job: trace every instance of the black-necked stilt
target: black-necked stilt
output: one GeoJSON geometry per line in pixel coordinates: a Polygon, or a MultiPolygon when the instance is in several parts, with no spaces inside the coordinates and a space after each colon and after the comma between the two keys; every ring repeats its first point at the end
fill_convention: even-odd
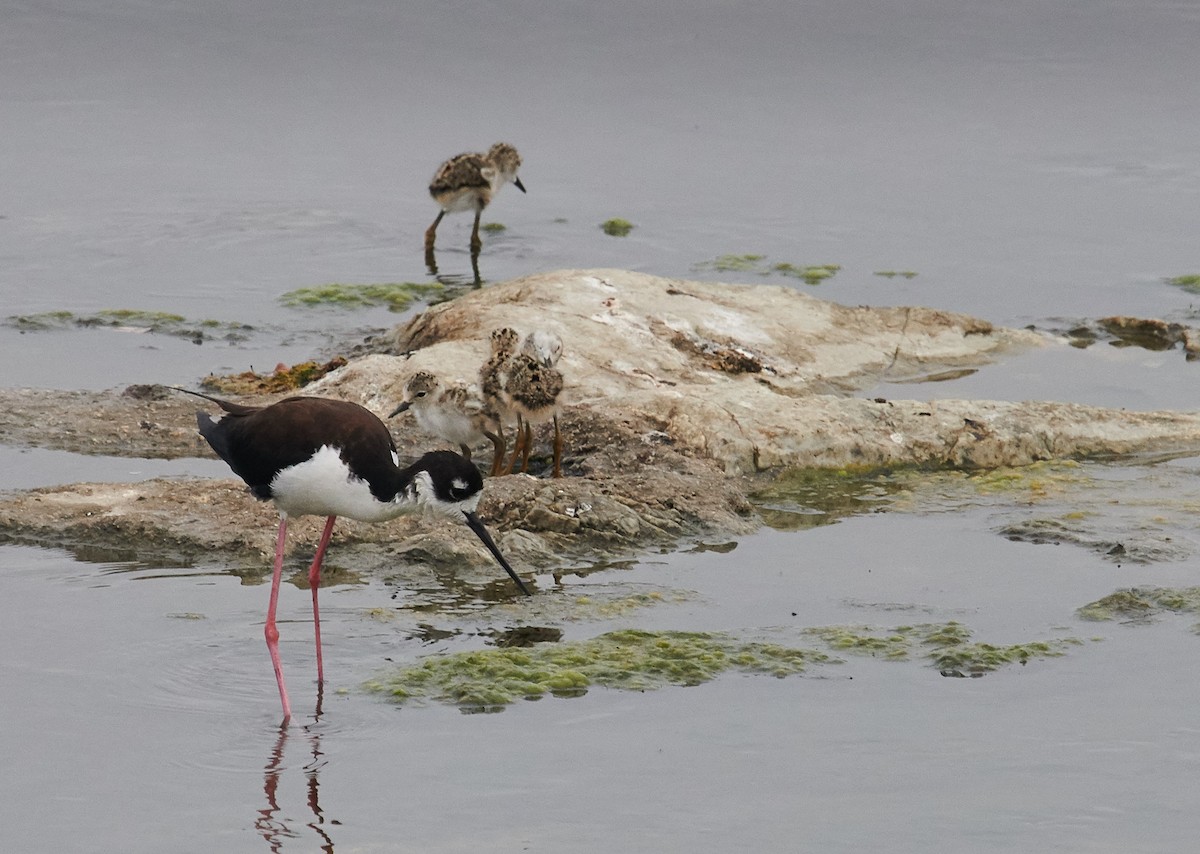
{"type": "Polygon", "coordinates": [[[463,153],[449,159],[438,168],[429,187],[430,194],[441,210],[425,234],[425,247],[427,254],[432,252],[436,237],[436,230],[445,213],[474,210],[474,222],[470,244],[473,255],[477,255],[481,247],[479,232],[481,213],[505,183],[512,182],[524,193],[525,189],[517,174],[523,160],[514,146],[501,142],[495,144],[485,153],[463,153]]]}
{"type": "Polygon", "coordinates": [[[521,472],[527,471],[532,444],[532,425],[552,418],[554,429],[553,460],[553,477],[561,477],[562,438],[558,421],[557,402],[564,385],[563,375],[556,367],[562,352],[562,342],[558,335],[538,329],[526,337],[519,351],[510,361],[506,369],[504,394],[509,407],[517,417],[517,432],[513,454],[508,470],[513,471],[519,452],[521,457],[521,472]]]}
{"type": "Polygon", "coordinates": [[[318,594],[321,564],[337,516],[379,523],[403,514],[430,511],[465,520],[526,596],[530,592],[505,559],[475,512],[484,482],[476,467],[453,451],[431,451],[406,468],[399,466],[395,443],[383,422],[368,410],[351,402],[315,397],[292,397],[264,407],[248,406],[181,389],[217,404],[226,414],[215,422],[206,412],[197,412],[199,431],[215,451],[248,486],[256,499],[273,501],[280,513],[269,604],[264,632],[277,680],[285,721],[291,716],[279,655],[276,616],[288,517],[315,515],[328,517],[308,574],[312,595],[319,683],[323,681],[318,594]]]}
{"type": "Polygon", "coordinates": [[[445,381],[428,371],[418,371],[409,378],[404,387],[404,399],[389,415],[389,419],[405,411],[411,410],[420,428],[427,433],[458,445],[467,460],[471,458],[471,446],[485,438],[492,443],[494,451],[491,475],[498,474],[505,450],[498,414],[487,407],[477,386],[458,381],[445,381]]]}

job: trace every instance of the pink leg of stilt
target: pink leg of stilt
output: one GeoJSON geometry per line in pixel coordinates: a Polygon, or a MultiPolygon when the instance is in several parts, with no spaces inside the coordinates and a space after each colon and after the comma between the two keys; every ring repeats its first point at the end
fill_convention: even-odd
{"type": "Polygon", "coordinates": [[[308,577],[312,594],[318,680],[318,684],[323,684],[323,666],[320,621],[318,602],[318,593],[320,581],[320,570],[325,550],[330,540],[336,517],[331,515],[327,519],[308,577]]]}
{"type": "Polygon", "coordinates": [[[275,672],[284,715],[284,724],[291,718],[290,705],[284,681],[278,647],[279,633],[276,626],[276,616],[287,527],[287,515],[281,515],[278,532],[269,603],[264,632],[269,652],[275,672]]]}

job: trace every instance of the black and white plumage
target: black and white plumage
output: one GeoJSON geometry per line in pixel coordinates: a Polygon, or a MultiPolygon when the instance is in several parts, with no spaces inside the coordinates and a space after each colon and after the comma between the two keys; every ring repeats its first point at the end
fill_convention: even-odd
{"type": "Polygon", "coordinates": [[[485,153],[463,153],[451,158],[440,165],[432,179],[429,188],[430,195],[440,208],[438,215],[425,234],[425,248],[427,253],[431,253],[435,244],[437,227],[446,213],[462,211],[474,211],[474,221],[471,238],[472,255],[477,255],[482,246],[479,234],[481,214],[504,184],[511,182],[524,193],[526,189],[516,174],[523,161],[513,145],[501,142],[495,144],[485,153]]]}
{"type": "Polygon", "coordinates": [[[482,493],[483,478],[472,464],[452,451],[431,451],[406,468],[399,465],[395,443],[383,422],[368,410],[351,402],[315,397],[292,397],[264,407],[248,406],[181,389],[215,403],[225,414],[217,421],[204,412],[197,412],[199,431],[213,449],[249,487],[256,499],[273,501],[280,513],[271,592],[265,631],[286,719],[290,718],[290,707],[281,669],[275,620],[288,518],[310,514],[328,517],[309,574],[313,603],[319,681],[323,682],[318,595],[321,563],[337,516],[378,523],[405,514],[432,512],[464,520],[526,595],[529,591],[501,553],[475,512],[482,493]]]}

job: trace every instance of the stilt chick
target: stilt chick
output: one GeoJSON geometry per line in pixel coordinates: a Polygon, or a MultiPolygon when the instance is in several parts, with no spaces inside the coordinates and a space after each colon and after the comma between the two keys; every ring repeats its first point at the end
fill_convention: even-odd
{"type": "Polygon", "coordinates": [[[429,187],[430,194],[441,210],[425,234],[425,250],[431,252],[435,244],[437,227],[446,213],[462,211],[474,211],[474,221],[470,244],[473,255],[477,255],[482,247],[479,232],[481,214],[504,184],[511,182],[524,193],[525,189],[517,174],[523,160],[513,145],[501,142],[494,145],[485,153],[463,153],[447,160],[437,170],[429,187]]]}
{"type": "Polygon", "coordinates": [[[517,415],[517,434],[507,471],[514,471],[518,455],[522,458],[520,471],[527,471],[532,445],[532,424],[552,420],[554,427],[553,462],[552,477],[562,477],[561,464],[563,441],[558,422],[557,403],[564,384],[563,376],[556,366],[562,353],[562,341],[557,335],[539,329],[526,337],[519,352],[511,359],[505,371],[504,395],[510,409],[517,415]]]}
{"type": "Polygon", "coordinates": [[[508,378],[508,371],[510,363],[516,354],[520,341],[519,334],[512,328],[505,327],[493,330],[490,337],[490,355],[481,367],[479,373],[479,385],[484,405],[490,411],[496,413],[498,421],[498,433],[503,448],[500,455],[501,463],[492,471],[493,475],[501,473],[507,445],[504,430],[504,424],[511,421],[515,415],[510,408],[505,389],[508,378]]]}
{"type": "Polygon", "coordinates": [[[471,446],[485,439],[492,443],[494,450],[491,474],[497,474],[503,462],[506,450],[498,415],[487,407],[478,387],[461,382],[444,381],[433,374],[425,371],[417,371],[405,384],[403,401],[390,413],[389,418],[411,409],[419,427],[426,433],[458,445],[464,457],[471,459],[471,446]]]}

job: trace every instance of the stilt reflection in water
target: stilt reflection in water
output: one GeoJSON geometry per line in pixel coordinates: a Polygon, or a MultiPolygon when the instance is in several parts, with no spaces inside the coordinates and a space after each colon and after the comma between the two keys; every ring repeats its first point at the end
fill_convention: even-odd
{"type": "Polygon", "coordinates": [[[323,692],[319,689],[313,721],[300,727],[308,746],[311,758],[302,768],[306,781],[306,804],[311,817],[300,826],[293,826],[290,820],[283,817],[279,799],[280,783],[287,769],[284,759],[291,731],[286,721],[281,725],[264,769],[263,789],[266,805],[257,811],[254,827],[267,843],[269,850],[274,854],[283,851],[284,839],[298,839],[305,835],[305,830],[311,831],[318,843],[317,851],[333,854],[335,845],[330,832],[340,824],[339,820],[327,818],[320,804],[320,791],[319,774],[328,762],[321,748],[318,726],[322,715],[323,692]]]}
{"type": "MultiPolygon", "coordinates": [[[[424,260],[428,272],[437,281],[444,285],[452,287],[462,287],[466,277],[440,271],[438,265],[434,248],[426,246],[424,253],[424,260]]],[[[470,259],[472,278],[470,284],[477,289],[483,284],[479,266],[479,249],[472,248],[469,255],[470,259]]]]}

